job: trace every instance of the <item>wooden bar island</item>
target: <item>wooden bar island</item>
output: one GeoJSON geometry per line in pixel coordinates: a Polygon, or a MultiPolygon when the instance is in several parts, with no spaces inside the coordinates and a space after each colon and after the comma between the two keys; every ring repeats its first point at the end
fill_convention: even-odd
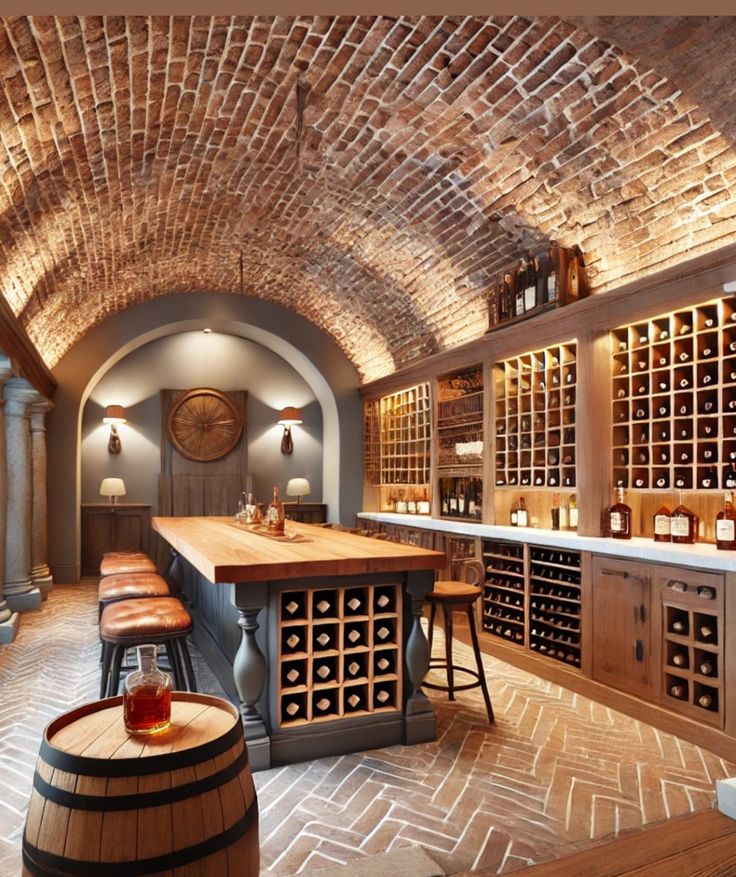
{"type": "Polygon", "coordinates": [[[154,517],[153,528],[172,547],[171,577],[181,586],[194,619],[194,642],[228,695],[239,703],[250,760],[254,769],[400,743],[411,744],[433,740],[436,733],[433,709],[420,687],[429,664],[428,646],[420,621],[424,596],[433,588],[434,572],[447,564],[443,553],[310,525],[287,521],[285,538],[272,538],[244,527],[227,517],[154,517]]]}

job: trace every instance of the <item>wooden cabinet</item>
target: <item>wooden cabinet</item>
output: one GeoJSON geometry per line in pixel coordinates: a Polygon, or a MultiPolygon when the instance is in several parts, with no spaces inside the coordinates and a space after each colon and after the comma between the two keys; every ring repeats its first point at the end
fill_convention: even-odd
{"type": "Polygon", "coordinates": [[[302,523],[317,524],[326,523],[327,517],[327,505],[322,503],[306,502],[295,503],[293,502],[287,502],[283,504],[286,519],[302,523]]]}
{"type": "Polygon", "coordinates": [[[121,503],[117,504],[83,504],[81,508],[82,515],[81,528],[82,541],[81,552],[82,575],[99,575],[100,563],[104,552],[118,550],[134,550],[149,551],[151,525],[150,518],[150,504],[121,503]]]}
{"type": "Polygon", "coordinates": [[[593,627],[593,653],[592,672],[595,680],[646,699],[654,698],[658,688],[655,670],[654,635],[652,627],[652,587],[649,565],[605,556],[595,556],[592,563],[593,627]]]}

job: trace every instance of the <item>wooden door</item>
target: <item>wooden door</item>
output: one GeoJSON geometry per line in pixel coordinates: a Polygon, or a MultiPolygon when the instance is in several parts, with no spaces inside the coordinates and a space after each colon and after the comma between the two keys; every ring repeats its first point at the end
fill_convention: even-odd
{"type": "Polygon", "coordinates": [[[651,621],[650,574],[648,565],[610,557],[596,556],[593,560],[593,678],[625,692],[648,699],[654,695],[656,675],[654,671],[653,647],[651,621]]]}

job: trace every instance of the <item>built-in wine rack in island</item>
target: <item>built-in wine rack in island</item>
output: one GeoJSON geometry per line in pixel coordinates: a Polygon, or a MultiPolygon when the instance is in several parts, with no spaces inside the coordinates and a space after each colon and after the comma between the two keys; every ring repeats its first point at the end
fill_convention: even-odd
{"type": "Polygon", "coordinates": [[[360,587],[288,590],[280,593],[278,635],[280,676],[277,694],[279,727],[296,727],[310,722],[329,721],[362,714],[401,710],[401,622],[399,585],[370,585],[360,587]]]}
{"type": "Polygon", "coordinates": [[[614,484],[638,490],[691,490],[706,491],[736,487],[736,299],[731,297],[661,315],[642,322],[621,327],[612,332],[613,378],[613,397],[612,404],[614,484]]]}
{"type": "Polygon", "coordinates": [[[429,497],[431,446],[431,409],[429,383],[423,383],[365,403],[364,425],[365,429],[365,476],[368,484],[378,488],[378,507],[384,511],[429,513],[429,497]]]}
{"type": "Polygon", "coordinates": [[[524,646],[526,642],[526,599],[524,545],[520,543],[498,540],[484,540],[483,545],[483,561],[485,569],[485,578],[483,598],[483,628],[493,635],[520,646],[524,646]]]}
{"type": "Polygon", "coordinates": [[[438,379],[435,427],[436,435],[436,464],[438,480],[438,512],[441,517],[457,517],[469,520],[482,520],[482,474],[484,445],[483,424],[484,409],[483,402],[483,374],[481,366],[475,366],[443,376],[438,379]]]}

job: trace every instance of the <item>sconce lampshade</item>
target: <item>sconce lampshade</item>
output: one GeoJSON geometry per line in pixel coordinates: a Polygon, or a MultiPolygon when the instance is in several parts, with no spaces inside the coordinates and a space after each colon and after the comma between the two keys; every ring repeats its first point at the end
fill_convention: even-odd
{"type": "Polygon", "coordinates": [[[308,479],[299,477],[290,479],[287,484],[286,493],[289,496],[296,496],[300,502],[302,496],[309,495],[311,488],[308,479]]]}
{"type": "Polygon", "coordinates": [[[113,503],[117,497],[126,495],[125,485],[123,479],[114,477],[109,477],[102,480],[99,491],[100,495],[110,497],[113,503]]]}
{"type": "Polygon", "coordinates": [[[121,405],[108,405],[105,410],[105,414],[103,418],[103,423],[108,424],[115,424],[126,423],[125,408],[121,405]]]}
{"type": "Polygon", "coordinates": [[[301,410],[295,407],[287,407],[282,409],[279,415],[278,424],[285,426],[290,426],[303,423],[302,418],[301,410]]]}

